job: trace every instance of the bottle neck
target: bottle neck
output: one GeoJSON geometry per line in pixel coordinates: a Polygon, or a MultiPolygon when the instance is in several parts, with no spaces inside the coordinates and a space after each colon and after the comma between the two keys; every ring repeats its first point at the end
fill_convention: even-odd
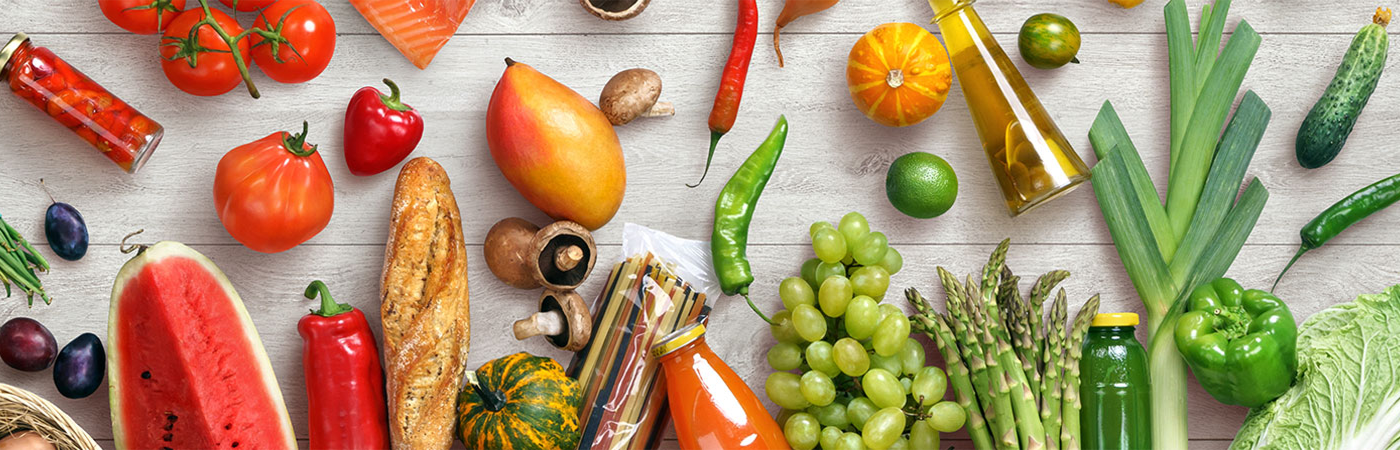
{"type": "Polygon", "coordinates": [[[965,8],[969,8],[977,0],[928,0],[935,14],[933,22],[937,22],[946,17],[956,13],[965,8]]]}
{"type": "Polygon", "coordinates": [[[1090,334],[1103,335],[1120,335],[1133,336],[1135,332],[1135,327],[1131,326],[1100,326],[1096,327],[1092,327],[1089,329],[1090,334]]]}

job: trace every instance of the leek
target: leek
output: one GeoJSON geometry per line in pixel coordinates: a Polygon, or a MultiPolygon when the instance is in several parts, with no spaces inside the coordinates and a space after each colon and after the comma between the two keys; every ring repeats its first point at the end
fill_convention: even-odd
{"type": "Polygon", "coordinates": [[[1093,188],[1119,257],[1148,314],[1149,358],[1153,407],[1153,448],[1164,450],[1187,449],[1187,371],[1173,340],[1176,318],[1182,313],[1182,301],[1196,286],[1225,274],[1258,220],[1269,193],[1256,179],[1236,201],[1250,162],[1270,118],[1269,108],[1252,92],[1246,92],[1232,119],[1229,113],[1261,40],[1245,20],[1240,22],[1221,52],[1219,48],[1230,1],[1222,0],[1202,9],[1200,37],[1193,43],[1185,1],[1171,0],[1165,7],[1170,73],[1171,117],[1168,191],[1164,205],[1137,151],[1111,104],[1106,101],[1088,134],[1099,161],[1092,169],[1093,188]]]}

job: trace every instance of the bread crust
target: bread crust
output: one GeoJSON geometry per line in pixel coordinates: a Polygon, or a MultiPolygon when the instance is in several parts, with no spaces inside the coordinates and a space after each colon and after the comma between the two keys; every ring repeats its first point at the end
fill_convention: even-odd
{"type": "Polygon", "coordinates": [[[381,287],[381,310],[391,438],[394,450],[446,450],[452,445],[456,399],[468,354],[470,333],[467,264],[460,214],[447,174],[439,164],[429,158],[418,157],[405,164],[397,180],[391,214],[381,287]]]}

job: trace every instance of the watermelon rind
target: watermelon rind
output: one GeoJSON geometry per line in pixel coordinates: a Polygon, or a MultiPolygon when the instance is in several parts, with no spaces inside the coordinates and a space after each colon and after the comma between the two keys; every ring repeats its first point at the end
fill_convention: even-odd
{"type": "MultiPolygon", "coordinates": [[[[116,278],[111,296],[109,319],[107,368],[109,389],[109,402],[112,413],[114,443],[117,449],[130,448],[122,420],[120,399],[122,388],[120,378],[114,374],[121,374],[120,351],[124,347],[117,332],[119,307],[124,287],[148,265],[157,263],[168,258],[183,258],[195,261],[217,280],[232,304],[250,347],[265,389],[269,393],[275,407],[286,448],[293,449],[298,448],[291,423],[280,388],[259,335],[240,297],[224,273],[209,259],[197,251],[179,242],[163,241],[150,246],[123,265],[116,278]]],[[[278,430],[265,430],[272,433],[278,430]]]]}

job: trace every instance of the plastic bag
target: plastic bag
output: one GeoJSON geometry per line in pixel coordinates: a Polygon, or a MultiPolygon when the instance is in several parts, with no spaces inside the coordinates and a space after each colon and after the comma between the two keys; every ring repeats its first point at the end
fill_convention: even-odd
{"type": "Polygon", "coordinates": [[[635,450],[656,448],[661,441],[668,415],[665,402],[666,386],[658,363],[650,354],[651,347],[667,334],[688,324],[706,321],[709,311],[705,298],[719,294],[719,286],[713,273],[708,242],[682,239],[629,222],[624,229],[622,260],[614,266],[603,289],[593,306],[594,332],[587,346],[573,358],[567,372],[584,386],[584,400],[581,410],[582,437],[579,448],[591,450],[635,450]]]}

